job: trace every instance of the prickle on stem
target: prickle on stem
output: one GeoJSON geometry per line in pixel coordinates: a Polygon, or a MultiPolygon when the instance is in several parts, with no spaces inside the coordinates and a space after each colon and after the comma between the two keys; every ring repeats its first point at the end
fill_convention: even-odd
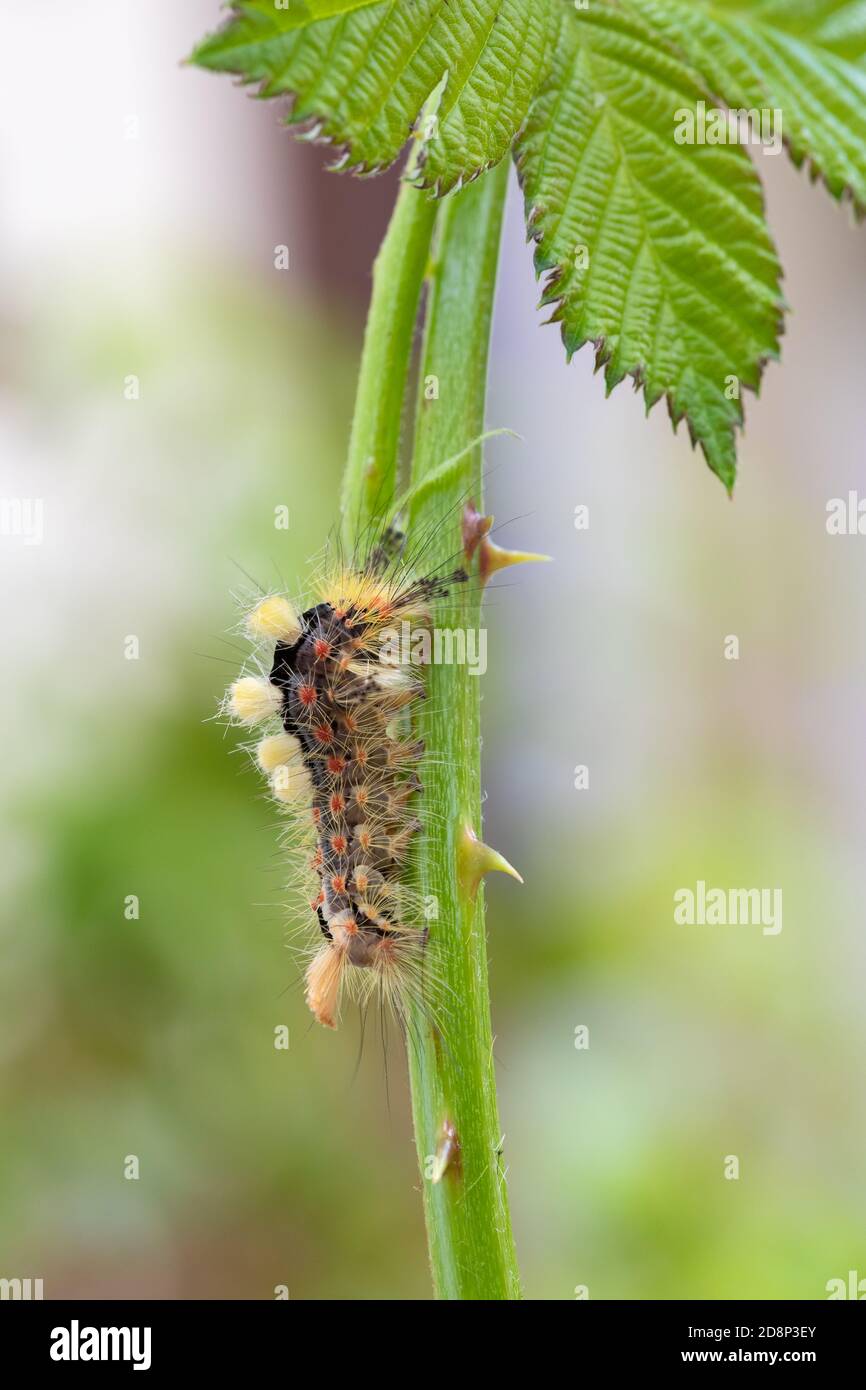
{"type": "Polygon", "coordinates": [[[437,1143],[436,1151],[430,1173],[430,1181],[434,1184],[440,1183],[447,1172],[451,1169],[455,1174],[459,1172],[460,1164],[460,1144],[456,1129],[451,1119],[446,1119],[443,1123],[437,1143]]]}
{"type": "Polygon", "coordinates": [[[458,877],[462,892],[468,899],[474,901],[480,881],[485,874],[494,871],[506,873],[522,884],[524,880],[515,868],[500,854],[478,838],[470,825],[464,824],[459,834],[457,847],[458,877]]]}
{"type": "Polygon", "coordinates": [[[494,520],[493,515],[485,516],[479,513],[471,498],[465,505],[462,522],[462,533],[464,552],[469,563],[478,549],[479,554],[479,576],[484,587],[491,576],[499,570],[519,563],[548,562],[552,557],[537,553],[506,549],[491,541],[489,534],[494,520]]]}

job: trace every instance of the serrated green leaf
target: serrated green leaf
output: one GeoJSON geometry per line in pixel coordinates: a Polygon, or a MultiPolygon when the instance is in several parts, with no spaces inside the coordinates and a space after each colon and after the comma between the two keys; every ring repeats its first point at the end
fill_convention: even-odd
{"type": "Polygon", "coordinates": [[[528,225],[536,241],[536,270],[547,277],[542,302],[553,307],[569,355],[593,341],[610,390],[628,374],[643,388],[648,409],[665,395],[674,425],[683,417],[710,465],[730,491],[736,474],[735,429],[743,421],[739,389],[758,389],[763,362],[776,356],[781,314],[778,261],[764,219],[760,183],[748,157],[739,146],[681,146],[674,142],[675,112],[706,96],[694,74],[642,20],[618,8],[595,5],[590,11],[564,13],[554,66],[514,150],[525,194],[528,225]]]}
{"type": "MultiPolygon", "coordinates": [[[[363,8],[375,3],[375,0],[286,0],[285,8],[296,21],[298,27],[310,22],[325,18],[329,18],[363,8]]],[[[277,5],[271,0],[271,9],[277,9],[277,5]]]]}
{"type": "Polygon", "coordinates": [[[849,195],[861,216],[866,210],[866,2],[860,0],[713,0],[627,0],[699,68],[710,89],[732,109],[781,111],[781,132],[797,167],[809,160],[836,199],[849,195]]]}
{"type": "MultiPolygon", "coordinates": [[[[347,162],[364,172],[386,167],[397,158],[429,96],[441,85],[436,112],[425,118],[416,182],[442,193],[474,177],[504,157],[550,62],[556,0],[388,0],[362,5],[342,4],[343,12],[331,18],[304,17],[302,10],[276,10],[271,0],[253,0],[235,6],[230,21],[196,50],[192,60],[203,67],[236,73],[245,81],[259,83],[262,97],[288,95],[294,98],[289,123],[316,123],[316,133],[341,147],[347,162]]],[[[340,0],[320,0],[319,8],[338,4],[340,0]]]]}

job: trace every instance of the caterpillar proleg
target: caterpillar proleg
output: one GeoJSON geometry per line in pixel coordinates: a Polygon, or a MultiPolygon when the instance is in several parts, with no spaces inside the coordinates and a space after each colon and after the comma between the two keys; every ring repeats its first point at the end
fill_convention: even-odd
{"type": "Polygon", "coordinates": [[[317,586],[316,602],[300,613],[284,594],[261,597],[246,618],[247,633],[263,649],[259,656],[261,675],[242,675],[228,690],[224,709],[236,724],[264,727],[254,755],[275,799],[290,818],[294,845],[305,851],[309,906],[319,945],[306,969],[306,1001],[317,1021],[335,1029],[345,991],[365,1001],[377,988],[402,1019],[408,997],[421,994],[427,935],[420,899],[407,880],[407,860],[421,823],[413,809],[425,745],[411,734],[411,708],[426,696],[421,671],[414,657],[391,638],[407,622],[415,632],[430,628],[434,604],[468,576],[461,568],[443,578],[418,576],[395,554],[395,534],[388,530],[363,567],[335,566],[317,586]]]}

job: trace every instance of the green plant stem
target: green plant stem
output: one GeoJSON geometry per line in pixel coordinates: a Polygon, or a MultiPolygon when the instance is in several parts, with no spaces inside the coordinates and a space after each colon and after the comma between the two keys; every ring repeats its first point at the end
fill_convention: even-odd
{"type": "MultiPolygon", "coordinates": [[[[411,363],[414,333],[437,212],[437,203],[405,182],[400,187],[394,212],[373,269],[373,289],[366,328],[342,498],[341,533],[345,553],[351,557],[360,539],[389,512],[395,493],[402,417],[411,363]]],[[[414,151],[406,172],[412,174],[414,151]]]]}
{"type": "MultiPolygon", "coordinates": [[[[509,1299],[521,1296],[507,1202],[493,1064],[482,883],[475,888],[465,856],[467,827],[481,835],[480,724],[479,680],[463,665],[432,665],[428,676],[428,699],[419,719],[419,731],[434,755],[424,763],[423,809],[428,813],[418,852],[419,885],[439,908],[430,930],[431,972],[435,973],[443,1027],[441,1034],[420,1012],[412,1021],[409,1055],[414,1121],[423,1186],[432,1271],[437,1296],[452,1299],[509,1299]]],[[[508,165],[507,160],[443,204],[432,268],[416,423],[412,482],[416,487],[444,461],[465,449],[484,429],[488,350],[508,165]],[[436,378],[439,399],[430,399],[436,378]]],[[[412,507],[408,531],[410,547],[424,545],[423,570],[443,574],[462,562],[461,516],[468,494],[482,507],[482,449],[480,444],[466,452],[460,465],[437,478],[412,507]]],[[[480,586],[475,576],[453,588],[447,624],[468,632],[480,622],[480,586]]]]}
{"type": "MultiPolygon", "coordinates": [[[[425,761],[421,813],[427,824],[416,855],[419,887],[438,904],[438,918],[430,923],[430,955],[438,1028],[421,1008],[409,1019],[409,1060],[413,1110],[435,1291],[438,1297],[457,1299],[515,1299],[520,1293],[503,1173],[493,1065],[482,885],[475,894],[458,861],[465,827],[480,833],[480,698],[477,680],[464,666],[433,666],[419,728],[434,756],[425,761]]],[[[483,432],[490,326],[508,169],[507,161],[441,205],[404,183],[375,268],[343,494],[342,538],[350,555],[368,527],[382,524],[395,497],[401,423],[410,374],[414,330],[425,274],[429,271],[429,295],[417,410],[409,518],[409,557],[417,553],[419,574],[452,569],[461,563],[461,512],[468,493],[481,505],[482,445],[471,446],[483,432]],[[438,216],[438,239],[432,266],[429,247],[438,216]]],[[[454,587],[449,624],[468,631],[479,624],[480,596],[477,578],[454,587]]]]}

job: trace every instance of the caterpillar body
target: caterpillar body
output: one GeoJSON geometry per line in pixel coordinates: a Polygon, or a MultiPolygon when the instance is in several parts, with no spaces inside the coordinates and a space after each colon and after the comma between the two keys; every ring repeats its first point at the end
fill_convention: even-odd
{"type": "Polygon", "coordinates": [[[291,818],[290,837],[306,854],[305,878],[317,947],[306,969],[306,1001],[317,1021],[335,1029],[345,989],[363,1002],[378,989],[403,1020],[408,998],[423,996],[427,934],[420,898],[406,879],[412,839],[422,827],[412,803],[421,786],[419,769],[425,749],[412,733],[409,715],[426,693],[419,668],[388,645],[387,634],[406,620],[416,629],[430,627],[433,603],[468,576],[460,569],[445,578],[418,578],[392,557],[394,538],[387,535],[363,568],[339,567],[318,585],[318,601],[300,614],[285,595],[271,594],[259,600],[245,621],[251,638],[268,645],[259,676],[244,675],[228,689],[225,705],[232,720],[245,726],[264,724],[272,727],[255,747],[255,758],[274,796],[291,818]]]}

